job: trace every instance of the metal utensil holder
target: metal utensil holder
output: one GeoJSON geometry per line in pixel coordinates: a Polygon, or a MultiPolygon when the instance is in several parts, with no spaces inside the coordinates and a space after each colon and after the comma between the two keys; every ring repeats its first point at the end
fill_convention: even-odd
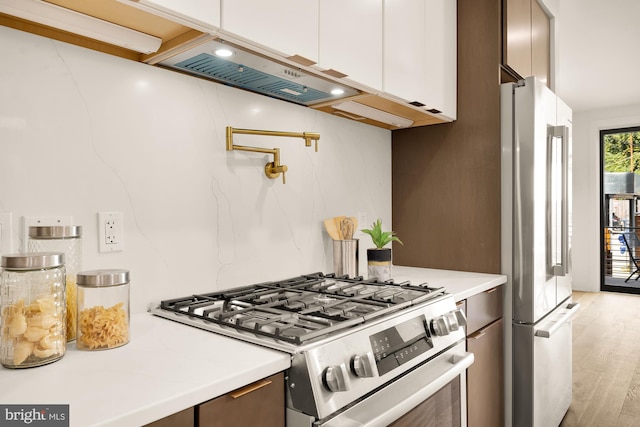
{"type": "Polygon", "coordinates": [[[351,239],[349,240],[333,240],[333,270],[336,276],[343,276],[345,275],[351,278],[359,276],[359,239],[351,239]]]}

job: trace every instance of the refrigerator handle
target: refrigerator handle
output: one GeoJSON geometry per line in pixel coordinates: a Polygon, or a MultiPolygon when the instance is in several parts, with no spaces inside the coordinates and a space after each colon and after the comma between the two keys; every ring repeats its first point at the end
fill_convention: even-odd
{"type": "Polygon", "coordinates": [[[557,331],[566,323],[572,320],[577,313],[580,308],[580,303],[572,303],[567,305],[568,310],[564,313],[547,329],[535,329],[535,336],[543,338],[549,338],[557,331]]]}
{"type": "MultiPolygon", "coordinates": [[[[548,179],[548,199],[550,204],[554,204],[553,195],[553,187],[559,183],[553,182],[553,177],[560,179],[560,188],[554,187],[559,190],[561,214],[559,220],[560,224],[559,237],[557,227],[552,227],[556,230],[550,230],[547,234],[550,243],[547,253],[552,257],[548,261],[550,273],[555,276],[564,276],[569,273],[568,261],[569,241],[569,232],[568,228],[569,220],[568,203],[569,161],[568,157],[569,141],[569,126],[553,126],[549,128],[548,148],[549,152],[548,179]],[[553,164],[554,156],[553,157],[554,149],[553,142],[555,138],[559,139],[561,163],[560,165],[553,164]],[[560,166],[560,177],[553,173],[555,166],[560,166]],[[560,249],[559,257],[556,257],[557,243],[559,243],[560,249]],[[561,242],[551,242],[551,241],[559,238],[561,242]]],[[[548,215],[553,216],[553,211],[551,207],[548,208],[548,215]]],[[[557,218],[550,219],[548,223],[554,223],[557,218]]]]}

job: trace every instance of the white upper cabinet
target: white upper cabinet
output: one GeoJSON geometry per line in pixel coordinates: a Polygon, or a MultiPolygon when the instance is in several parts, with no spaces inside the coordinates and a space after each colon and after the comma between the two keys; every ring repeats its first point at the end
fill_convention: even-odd
{"type": "Polygon", "coordinates": [[[452,0],[384,0],[384,31],[383,92],[402,99],[415,105],[423,104],[427,110],[437,110],[451,119],[456,119],[456,78],[457,74],[456,21],[456,2],[452,0]]]}
{"type": "Polygon", "coordinates": [[[119,1],[173,21],[194,29],[207,33],[216,33],[220,26],[220,0],[117,0],[119,1]]]}
{"type": "Polygon", "coordinates": [[[222,10],[221,27],[222,31],[270,49],[286,57],[298,56],[306,59],[313,63],[318,63],[318,14],[319,0],[222,0],[222,10]]]}
{"type": "Polygon", "coordinates": [[[382,52],[383,4],[382,0],[321,0],[319,10],[319,57],[318,66],[325,70],[331,69],[346,75],[349,80],[365,85],[377,91],[382,90],[382,52]]]}

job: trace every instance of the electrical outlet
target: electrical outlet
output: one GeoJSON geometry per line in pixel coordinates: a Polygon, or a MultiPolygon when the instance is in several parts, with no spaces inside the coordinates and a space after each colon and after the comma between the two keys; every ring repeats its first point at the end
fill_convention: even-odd
{"type": "Polygon", "coordinates": [[[124,247],[124,237],[123,216],[123,212],[98,212],[98,232],[99,252],[108,252],[123,251],[124,247]]]}
{"type": "Polygon", "coordinates": [[[23,216],[22,239],[22,252],[28,252],[28,232],[30,226],[50,226],[69,225],[73,225],[73,216],[23,216]]]}
{"type": "Polygon", "coordinates": [[[0,213],[0,253],[8,254],[13,252],[12,243],[12,213],[0,213]]]}

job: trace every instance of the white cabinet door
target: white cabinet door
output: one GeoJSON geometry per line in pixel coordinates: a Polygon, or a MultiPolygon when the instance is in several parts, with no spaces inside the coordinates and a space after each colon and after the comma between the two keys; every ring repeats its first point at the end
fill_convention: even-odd
{"type": "Polygon", "coordinates": [[[222,9],[221,28],[224,33],[229,33],[275,51],[287,57],[298,55],[309,60],[314,63],[318,62],[318,0],[222,0],[222,9]]]}
{"type": "Polygon", "coordinates": [[[456,116],[456,81],[457,71],[456,2],[451,0],[385,0],[384,19],[384,77],[383,88],[384,92],[410,102],[424,104],[427,109],[435,109],[454,120],[456,116]]]}
{"type": "Polygon", "coordinates": [[[347,75],[348,79],[376,90],[382,90],[382,17],[383,9],[382,0],[320,0],[319,39],[319,67],[323,69],[331,69],[347,75]]]}
{"type": "Polygon", "coordinates": [[[426,31],[425,0],[384,0],[384,28],[383,91],[411,102],[413,101],[426,102],[427,97],[425,80],[427,66],[426,31]]]}
{"type": "Polygon", "coordinates": [[[123,3],[133,6],[189,27],[205,32],[212,33],[216,33],[220,26],[220,0],[117,0],[123,3]]]}

